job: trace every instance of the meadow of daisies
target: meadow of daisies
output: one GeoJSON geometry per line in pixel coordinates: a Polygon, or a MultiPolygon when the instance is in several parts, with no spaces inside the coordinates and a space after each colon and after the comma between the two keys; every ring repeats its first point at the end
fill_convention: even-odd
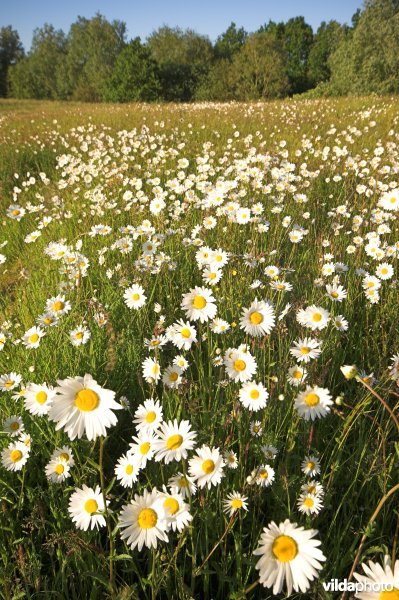
{"type": "Polygon", "coordinates": [[[399,187],[399,100],[391,97],[245,104],[141,105],[116,106],[6,101],[0,102],[0,392],[1,598],[231,599],[284,597],[318,599],[341,597],[393,600],[399,599],[399,331],[398,327],[399,187]],[[333,578],[359,584],[355,592],[331,592],[325,586],[333,578]]]}

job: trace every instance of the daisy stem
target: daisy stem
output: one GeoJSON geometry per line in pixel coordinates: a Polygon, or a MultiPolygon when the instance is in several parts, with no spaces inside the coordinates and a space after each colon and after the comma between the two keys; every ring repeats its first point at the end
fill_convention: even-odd
{"type": "Polygon", "coordinates": [[[25,479],[26,467],[24,467],[22,471],[21,491],[20,494],[18,502],[17,515],[18,516],[23,500],[24,487],[25,479]]]}
{"type": "Polygon", "coordinates": [[[100,436],[99,459],[100,484],[103,497],[104,505],[104,511],[106,518],[108,532],[109,538],[109,580],[111,588],[113,588],[113,556],[114,552],[113,543],[112,531],[109,514],[107,506],[105,482],[103,466],[103,460],[104,438],[103,436],[100,436]]]}
{"type": "Polygon", "coordinates": [[[243,591],[243,595],[247,595],[256,588],[256,587],[259,583],[259,580],[257,580],[254,582],[247,588],[243,591]]]}
{"type": "MultiPolygon", "coordinates": [[[[370,525],[374,522],[378,515],[381,509],[390,496],[399,490],[399,483],[398,483],[382,497],[370,519],[367,524],[365,532],[362,537],[360,543],[358,550],[349,575],[347,580],[350,582],[353,576],[355,570],[359,561],[364,545],[368,537],[368,529],[370,525]]],[[[347,596],[346,590],[341,596],[341,600],[345,600],[347,596]]]]}
{"type": "Polygon", "coordinates": [[[208,554],[201,565],[197,569],[195,573],[196,577],[198,575],[206,563],[212,555],[217,548],[222,542],[226,536],[234,521],[236,516],[236,513],[234,513],[231,518],[225,529],[225,530],[221,537],[208,554]]]}
{"type": "Polygon", "coordinates": [[[384,407],[388,412],[393,420],[399,433],[399,421],[392,409],[389,406],[386,402],[369,384],[364,381],[360,378],[360,377],[356,379],[365,387],[381,402],[384,407]]]}

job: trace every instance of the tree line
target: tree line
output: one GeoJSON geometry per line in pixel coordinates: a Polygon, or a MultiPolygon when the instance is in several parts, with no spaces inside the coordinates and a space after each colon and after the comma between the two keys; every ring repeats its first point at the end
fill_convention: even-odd
{"type": "Polygon", "coordinates": [[[78,17],[67,34],[48,24],[34,31],[31,48],[26,54],[17,31],[10,26],[0,28],[0,96],[6,97],[86,101],[99,102],[226,100],[251,100],[277,98],[297,94],[313,96],[381,93],[399,93],[399,0],[366,0],[363,9],[356,12],[350,25],[343,25],[334,20],[322,22],[315,33],[301,16],[277,23],[270,21],[251,34],[234,23],[212,43],[209,38],[190,29],[185,30],[164,26],[156,30],[143,43],[138,37],[127,41],[125,22],[117,20],[111,22],[99,13],[90,19],[78,17]]]}

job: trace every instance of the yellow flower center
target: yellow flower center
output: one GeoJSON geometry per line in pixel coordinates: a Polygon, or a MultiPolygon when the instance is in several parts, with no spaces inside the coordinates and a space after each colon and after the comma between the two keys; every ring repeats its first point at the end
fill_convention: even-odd
{"type": "Polygon", "coordinates": [[[386,274],[388,273],[388,269],[386,268],[382,268],[381,270],[381,274],[385,275],[386,274]]]}
{"type": "Polygon", "coordinates": [[[173,497],[169,497],[165,499],[164,504],[164,508],[168,510],[169,514],[174,515],[179,509],[179,505],[178,501],[174,498],[173,497]]]}
{"type": "Polygon", "coordinates": [[[379,599],[380,600],[399,600],[399,589],[396,587],[389,591],[384,591],[380,592],[379,599]]]}
{"type": "Polygon", "coordinates": [[[209,459],[206,459],[202,464],[202,469],[206,474],[210,474],[214,471],[215,467],[215,464],[213,460],[209,459]]]}
{"type": "Polygon", "coordinates": [[[128,464],[125,469],[125,471],[127,475],[131,475],[133,472],[133,466],[130,464],[128,464]]]}
{"type": "Polygon", "coordinates": [[[314,393],[310,393],[306,395],[304,399],[305,403],[310,407],[313,407],[318,405],[320,401],[320,399],[318,395],[314,393]]]}
{"type": "Polygon", "coordinates": [[[29,342],[32,343],[36,343],[38,341],[39,337],[40,336],[36,333],[34,334],[32,334],[29,338],[29,342]]]}
{"type": "Polygon", "coordinates": [[[145,508],[140,511],[137,521],[140,528],[143,529],[149,529],[155,527],[158,519],[157,514],[153,509],[149,508],[145,508]]]}
{"type": "Polygon", "coordinates": [[[295,540],[291,536],[281,535],[274,540],[272,548],[272,552],[275,558],[281,562],[290,562],[297,556],[298,552],[298,546],[295,540]]]}
{"type": "Polygon", "coordinates": [[[209,274],[209,279],[213,280],[214,279],[216,278],[216,273],[212,272],[210,273],[209,274]]]}
{"type": "Polygon", "coordinates": [[[65,452],[64,452],[62,453],[61,453],[59,458],[68,462],[70,458],[69,454],[65,452]]]}
{"type": "Polygon", "coordinates": [[[7,388],[8,388],[12,387],[15,383],[15,381],[13,380],[9,380],[5,382],[4,386],[7,388]]]}
{"type": "Polygon", "coordinates": [[[253,325],[258,325],[263,322],[263,315],[259,312],[255,311],[251,313],[249,317],[250,321],[253,325]]]}
{"type": "Polygon", "coordinates": [[[76,394],[75,399],[75,406],[80,410],[85,412],[89,412],[94,410],[99,406],[100,399],[97,393],[90,389],[82,389],[76,394]]]}
{"type": "Polygon", "coordinates": [[[156,413],[153,411],[149,411],[146,416],[145,419],[147,423],[151,423],[155,421],[156,417],[156,413]]]}
{"type": "Polygon", "coordinates": [[[42,405],[46,402],[47,398],[47,393],[44,391],[39,391],[36,395],[36,402],[42,405]]]}
{"type": "Polygon", "coordinates": [[[82,340],[84,335],[83,332],[80,331],[75,334],[75,338],[80,340],[81,338],[82,340]]]}
{"type": "Polygon", "coordinates": [[[308,485],[308,488],[307,489],[309,494],[315,494],[316,492],[316,486],[314,485],[308,485]]]}
{"type": "Polygon", "coordinates": [[[181,477],[178,482],[179,486],[183,488],[189,487],[188,486],[188,482],[186,478],[185,477],[181,477]]]}
{"type": "Polygon", "coordinates": [[[199,295],[197,295],[196,297],[195,295],[193,302],[193,306],[197,309],[201,310],[202,309],[206,306],[207,303],[205,298],[203,296],[199,295]]]}
{"type": "Polygon", "coordinates": [[[63,474],[64,470],[65,470],[63,465],[61,464],[57,464],[55,468],[55,472],[59,475],[63,474]]]}
{"type": "Polygon", "coordinates": [[[394,196],[390,198],[390,203],[394,204],[396,201],[396,197],[394,196]]]}
{"type": "Polygon", "coordinates": [[[315,463],[311,461],[309,461],[306,466],[307,466],[307,469],[312,470],[315,468],[315,463]]]}
{"type": "Polygon", "coordinates": [[[22,452],[19,450],[14,449],[10,454],[10,457],[11,461],[15,463],[21,460],[23,456],[22,452]]]}
{"type": "Polygon", "coordinates": [[[150,442],[145,442],[140,445],[140,452],[142,455],[146,455],[149,452],[150,448],[150,442]]]}
{"type": "Polygon", "coordinates": [[[177,380],[179,376],[177,372],[171,372],[169,376],[170,381],[173,382],[177,381],[177,380]]]}
{"type": "Polygon", "coordinates": [[[318,322],[320,322],[322,319],[322,315],[319,313],[314,313],[313,316],[313,321],[318,322]]]}
{"type": "Polygon", "coordinates": [[[242,508],[243,504],[242,500],[240,499],[233,499],[231,502],[231,507],[235,510],[242,508]]]}
{"type": "Polygon", "coordinates": [[[56,311],[61,311],[64,307],[64,303],[60,301],[56,301],[53,305],[53,309],[56,311]]]}
{"type": "Polygon", "coordinates": [[[12,213],[14,216],[18,216],[20,213],[21,212],[17,209],[14,209],[12,212],[12,213]]]}
{"type": "Polygon", "coordinates": [[[308,508],[312,508],[314,505],[314,500],[312,498],[308,497],[304,500],[304,505],[308,508]]]}
{"type": "Polygon", "coordinates": [[[331,291],[331,296],[334,298],[338,298],[339,295],[338,292],[334,291],[332,293],[331,291]]]}
{"type": "Polygon", "coordinates": [[[134,293],[132,297],[134,301],[138,301],[140,297],[141,296],[137,293],[134,293]]]}
{"type": "Polygon", "coordinates": [[[175,434],[175,435],[170,436],[167,440],[166,444],[168,449],[171,450],[176,450],[182,445],[183,441],[183,437],[179,434],[175,434]]]}
{"type": "Polygon", "coordinates": [[[92,514],[98,511],[98,504],[96,500],[94,499],[90,499],[86,501],[84,507],[85,511],[91,515],[92,514]]]}
{"type": "Polygon", "coordinates": [[[18,431],[20,427],[19,423],[16,421],[11,423],[10,428],[13,431],[18,431]]]}
{"type": "Polygon", "coordinates": [[[254,389],[250,391],[250,398],[254,400],[257,400],[259,398],[260,394],[258,390],[254,389]]]}
{"type": "Polygon", "coordinates": [[[246,365],[245,361],[241,359],[238,359],[234,361],[234,368],[235,370],[240,372],[245,370],[246,366],[246,365]]]}
{"type": "Polygon", "coordinates": [[[259,472],[259,477],[262,479],[268,479],[268,475],[269,477],[267,470],[263,469],[262,468],[259,472]]]}
{"type": "Polygon", "coordinates": [[[43,323],[46,325],[50,325],[53,321],[52,317],[46,317],[43,319],[43,323]]]}
{"type": "Polygon", "coordinates": [[[293,379],[294,379],[298,380],[302,378],[302,372],[298,370],[296,370],[292,375],[293,379]]]}
{"type": "Polygon", "coordinates": [[[181,333],[182,337],[184,337],[186,339],[190,338],[191,334],[190,330],[186,327],[182,329],[180,333],[181,333]]]}
{"type": "Polygon", "coordinates": [[[309,355],[310,349],[310,348],[305,346],[300,349],[301,354],[307,355],[308,353],[309,355]]]}

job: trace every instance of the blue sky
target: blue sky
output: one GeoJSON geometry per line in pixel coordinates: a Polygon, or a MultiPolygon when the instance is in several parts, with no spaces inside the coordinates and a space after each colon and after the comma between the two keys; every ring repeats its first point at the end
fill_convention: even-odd
{"type": "Polygon", "coordinates": [[[362,4],[362,0],[226,0],[112,0],[87,0],[83,1],[69,0],[0,0],[0,26],[11,25],[18,31],[26,50],[30,47],[33,29],[47,22],[67,32],[70,25],[78,15],[90,18],[99,10],[108,20],[117,19],[124,20],[127,24],[129,38],[139,36],[144,40],[153,30],[164,24],[185,28],[189,27],[208,36],[213,40],[228,27],[232,20],[249,31],[255,30],[263,23],[269,20],[286,20],[291,17],[302,15],[315,30],[322,20],[335,19],[342,23],[350,23],[351,16],[362,4]]]}

